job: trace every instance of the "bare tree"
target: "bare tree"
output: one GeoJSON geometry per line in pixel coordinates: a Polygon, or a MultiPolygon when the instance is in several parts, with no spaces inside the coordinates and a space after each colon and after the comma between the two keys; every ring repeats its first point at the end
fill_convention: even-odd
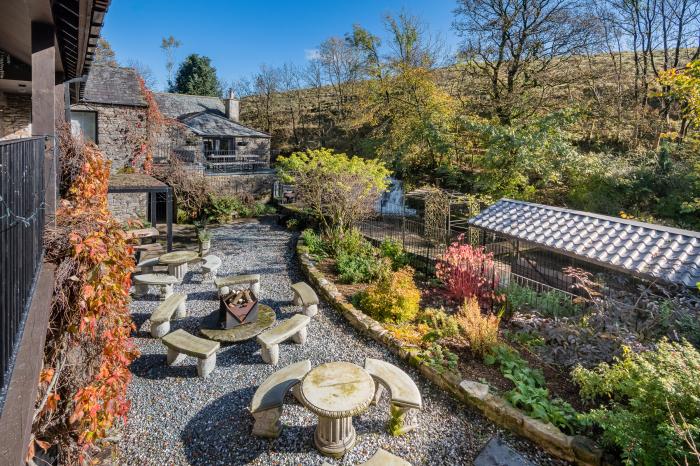
{"type": "Polygon", "coordinates": [[[325,82],[323,78],[323,67],[319,59],[313,59],[308,62],[302,73],[302,80],[306,87],[311,89],[314,99],[314,103],[316,118],[317,137],[318,143],[321,147],[325,145],[325,130],[322,113],[324,89],[325,82]]]}
{"type": "Polygon", "coordinates": [[[356,81],[358,77],[360,61],[356,49],[350,45],[347,41],[339,37],[331,37],[323,42],[319,48],[320,63],[322,64],[328,82],[331,86],[334,92],[336,107],[340,120],[343,120],[347,114],[347,105],[352,94],[352,86],[356,81]]]}
{"type": "Polygon", "coordinates": [[[465,69],[486,84],[485,91],[492,103],[495,114],[503,124],[510,124],[513,119],[529,114],[539,107],[547,90],[547,78],[555,67],[564,66],[568,58],[585,48],[589,40],[590,31],[580,0],[459,0],[453,28],[464,38],[462,55],[465,60],[465,69]]]}
{"type": "Polygon", "coordinates": [[[182,45],[181,41],[174,38],[171,34],[168,38],[162,38],[160,49],[164,52],[166,59],[167,81],[166,88],[171,88],[173,85],[173,71],[175,63],[175,54],[177,49],[182,45]]]}
{"type": "Polygon", "coordinates": [[[301,97],[300,87],[301,87],[299,72],[296,66],[290,63],[286,63],[279,69],[281,97],[284,103],[284,107],[291,125],[293,141],[296,147],[300,148],[301,137],[300,132],[303,133],[303,130],[300,131],[299,126],[303,124],[301,116],[303,99],[301,97]]]}
{"type": "Polygon", "coordinates": [[[273,67],[263,64],[253,78],[253,86],[254,92],[257,97],[258,109],[258,114],[262,117],[266,132],[272,133],[274,126],[274,116],[275,104],[280,86],[280,82],[279,71],[273,67]]]}
{"type": "Polygon", "coordinates": [[[147,88],[152,90],[156,87],[158,82],[152,70],[147,64],[135,59],[131,59],[126,62],[126,66],[134,69],[143,80],[147,88]]]}

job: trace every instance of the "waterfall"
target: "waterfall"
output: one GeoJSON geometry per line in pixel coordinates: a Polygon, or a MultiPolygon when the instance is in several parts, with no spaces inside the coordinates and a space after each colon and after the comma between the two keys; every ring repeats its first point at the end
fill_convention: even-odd
{"type": "Polygon", "coordinates": [[[382,195],[375,205],[375,210],[386,215],[416,215],[416,209],[404,208],[404,192],[401,181],[394,178],[389,178],[390,184],[388,189],[382,195]]]}

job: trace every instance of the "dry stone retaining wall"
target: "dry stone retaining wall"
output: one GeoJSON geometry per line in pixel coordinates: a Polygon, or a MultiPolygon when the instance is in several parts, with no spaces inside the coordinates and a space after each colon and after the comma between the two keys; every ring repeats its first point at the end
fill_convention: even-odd
{"type": "Polygon", "coordinates": [[[125,222],[131,219],[136,219],[141,218],[146,219],[148,211],[148,193],[108,193],[108,207],[113,216],[120,222],[125,222]]]}
{"type": "Polygon", "coordinates": [[[568,436],[553,425],[529,417],[500,397],[490,392],[488,385],[474,381],[462,380],[458,374],[448,371],[440,372],[417,358],[418,349],[403,343],[386,330],[380,323],[356,309],[316,267],[308,253],[308,249],[300,239],[297,245],[297,254],[300,260],[302,270],[318,293],[347,319],[352,326],[379,342],[387,346],[393,353],[417,367],[424,376],[465,403],[477,409],[494,422],[534,442],[550,453],[564,460],[573,462],[578,465],[598,466],[603,464],[602,453],[589,438],[578,436],[568,436]]]}
{"type": "Polygon", "coordinates": [[[4,93],[4,99],[5,103],[0,106],[0,140],[7,139],[23,138],[31,136],[31,94],[16,94],[4,93]]]}

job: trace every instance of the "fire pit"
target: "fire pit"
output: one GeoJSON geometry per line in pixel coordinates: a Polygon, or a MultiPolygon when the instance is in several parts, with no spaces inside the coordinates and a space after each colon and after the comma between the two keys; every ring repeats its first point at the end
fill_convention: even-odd
{"type": "Polygon", "coordinates": [[[258,299],[250,288],[240,291],[235,291],[220,297],[219,322],[220,328],[225,329],[230,329],[244,324],[256,322],[258,318],[258,299]]]}

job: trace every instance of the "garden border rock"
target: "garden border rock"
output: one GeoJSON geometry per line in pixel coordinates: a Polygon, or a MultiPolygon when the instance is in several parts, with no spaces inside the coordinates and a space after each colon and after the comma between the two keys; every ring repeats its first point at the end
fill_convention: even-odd
{"type": "Polygon", "coordinates": [[[555,426],[530,417],[511,405],[504,399],[490,392],[487,384],[469,380],[461,380],[460,375],[450,371],[440,372],[417,357],[418,349],[397,339],[378,322],[354,307],[318,269],[309,254],[303,241],[300,237],[295,248],[301,264],[301,269],[317,292],[355,328],[378,342],[383,344],[393,353],[416,367],[428,379],[466,404],[477,409],[485,416],[497,424],[532,441],[554,456],[578,465],[597,466],[603,464],[603,452],[587,437],[566,435],[555,426]]]}

